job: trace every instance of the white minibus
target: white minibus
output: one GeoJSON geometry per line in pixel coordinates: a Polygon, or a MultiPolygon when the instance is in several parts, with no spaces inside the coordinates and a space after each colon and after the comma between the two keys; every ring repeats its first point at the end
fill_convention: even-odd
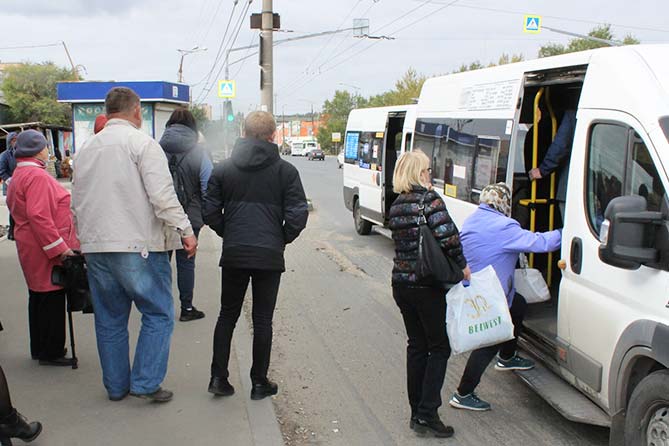
{"type": "Polygon", "coordinates": [[[308,149],[306,143],[302,141],[293,141],[295,142],[291,142],[291,156],[306,156],[308,152],[308,149]]]}
{"type": "MultiPolygon", "coordinates": [[[[417,107],[412,149],[424,151],[432,160],[434,184],[444,198],[451,215],[459,226],[476,208],[482,187],[503,180],[513,188],[513,216],[526,228],[536,231],[562,228],[562,250],[548,255],[534,255],[531,261],[545,276],[552,296],[548,302],[529,305],[521,346],[538,360],[536,369],[517,374],[569,420],[611,427],[611,444],[631,446],[668,444],[669,430],[669,202],[667,197],[669,158],[669,45],[642,45],[599,49],[433,78],[424,83],[417,107]],[[557,202],[558,173],[531,183],[526,172],[540,164],[565,115],[576,111],[575,134],[563,170],[568,179],[564,202],[557,202]]],[[[350,169],[359,168],[360,152],[351,151],[350,169]]],[[[384,223],[383,214],[370,221],[384,223]]]]}
{"type": "Polygon", "coordinates": [[[351,111],[348,118],[344,143],[343,188],[345,205],[353,213],[356,230],[361,235],[369,234],[373,224],[385,226],[389,209],[396,196],[392,190],[392,178],[395,164],[399,155],[410,146],[415,119],[416,105],[403,105],[399,106],[359,109],[351,111]]]}

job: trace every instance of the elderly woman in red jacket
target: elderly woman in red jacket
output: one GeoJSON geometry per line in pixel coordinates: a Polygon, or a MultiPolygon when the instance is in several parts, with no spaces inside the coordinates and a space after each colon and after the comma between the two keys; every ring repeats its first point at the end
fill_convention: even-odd
{"type": "Polygon", "coordinates": [[[29,317],[31,354],[33,359],[38,359],[40,365],[71,365],[71,360],[65,358],[65,290],[51,283],[52,266],[58,265],[79,246],[70,209],[70,193],[45,170],[49,155],[46,138],[37,130],[25,130],[18,136],[16,146],[17,166],[8,190],[7,203],[15,222],[15,238],[19,259],[29,291],[29,317]]]}

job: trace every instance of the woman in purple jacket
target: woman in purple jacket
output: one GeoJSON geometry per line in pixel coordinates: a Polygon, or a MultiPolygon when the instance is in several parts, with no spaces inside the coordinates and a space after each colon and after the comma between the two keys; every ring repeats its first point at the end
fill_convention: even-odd
{"type": "Polygon", "coordinates": [[[523,229],[517,221],[511,218],[511,193],[506,183],[497,183],[484,188],[480,197],[480,206],[463,224],[460,236],[464,254],[473,273],[481,270],[489,265],[493,266],[505,292],[514,326],[514,339],[501,344],[483,348],[473,351],[469,358],[458,388],[449,402],[452,407],[477,411],[490,410],[490,404],[480,399],[474,391],[490,361],[497,355],[495,370],[528,370],[534,367],[534,362],[516,355],[517,338],[520,334],[527,306],[525,299],[515,293],[514,282],[514,273],[519,254],[527,252],[540,253],[552,252],[559,249],[561,241],[561,230],[556,230],[543,233],[536,233],[523,229]]]}

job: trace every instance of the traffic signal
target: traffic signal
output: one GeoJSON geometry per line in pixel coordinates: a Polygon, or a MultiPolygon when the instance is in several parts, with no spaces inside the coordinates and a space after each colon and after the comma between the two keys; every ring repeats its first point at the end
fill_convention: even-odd
{"type": "Polygon", "coordinates": [[[225,104],[225,111],[226,119],[229,123],[234,121],[234,115],[231,101],[226,101],[225,104]]]}

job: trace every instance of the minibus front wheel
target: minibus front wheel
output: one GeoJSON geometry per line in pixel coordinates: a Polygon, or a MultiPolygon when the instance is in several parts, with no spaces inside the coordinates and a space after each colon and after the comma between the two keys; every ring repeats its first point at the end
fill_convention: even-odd
{"type": "Polygon", "coordinates": [[[642,380],[633,391],[626,413],[624,434],[626,446],[663,446],[669,444],[669,370],[660,370],[649,375],[642,380]]]}
{"type": "Polygon", "coordinates": [[[371,231],[372,226],[371,222],[368,221],[362,218],[358,199],[355,199],[353,207],[353,214],[354,222],[356,230],[359,235],[369,235],[371,231]]]}

